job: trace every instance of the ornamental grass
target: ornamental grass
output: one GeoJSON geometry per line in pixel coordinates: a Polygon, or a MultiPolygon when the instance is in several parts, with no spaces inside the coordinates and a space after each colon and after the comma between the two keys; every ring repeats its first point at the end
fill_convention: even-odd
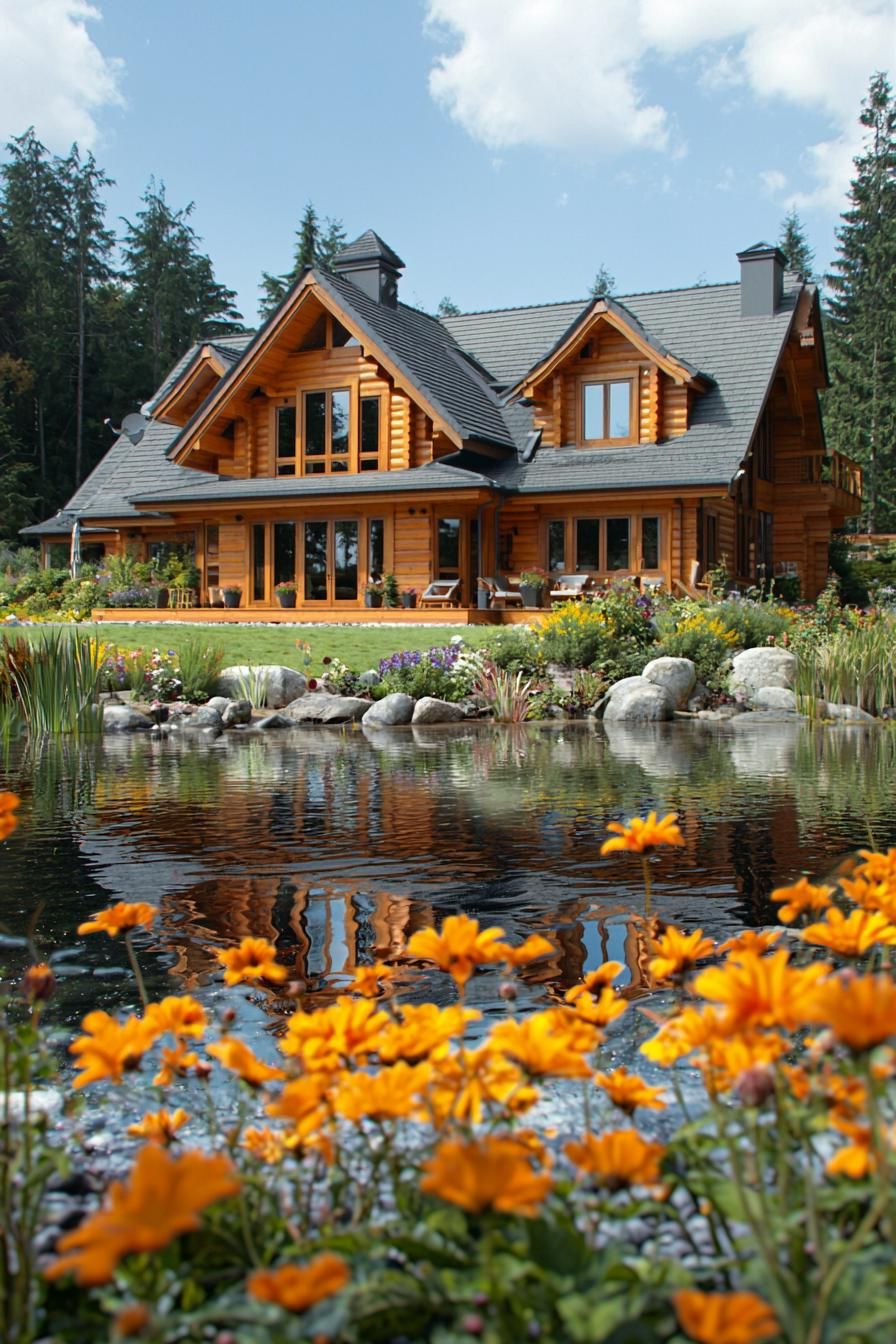
{"type": "MultiPolygon", "coordinates": [[[[748,931],[716,947],[699,930],[673,930],[645,916],[643,931],[665,990],[634,1005],[615,987],[624,967],[607,961],[529,1016],[514,1016],[515,980],[554,952],[550,939],[535,934],[519,947],[462,914],[413,935],[403,956],[360,969],[349,991],[322,1007],[307,1007],[272,944],[250,937],[219,957],[226,1006],[213,1013],[188,994],[168,996],[121,1021],[97,1009],[70,1046],[79,1094],[94,1088],[123,1116],[114,1175],[80,1221],[47,1246],[45,1190],[54,1176],[76,1177],[82,1162],[73,1118],[60,1140],[32,1106],[34,1087],[59,1069],[42,1018],[54,984],[45,964],[31,968],[22,993],[4,999],[0,1054],[6,1108],[0,1177],[0,1336],[4,1341],[138,1339],[155,1344],[308,1341],[348,1344],[542,1340],[564,1344],[755,1344],[876,1344],[895,1335],[896,987],[891,967],[896,909],[896,852],[863,851],[852,873],[830,889],[799,882],[774,893],[793,930],[748,931]],[[284,1006],[283,1032],[258,1055],[240,1037],[243,1004],[261,994],[284,1006]],[[614,1024],[634,1014],[645,1074],[612,1065],[614,1024]],[[472,980],[500,974],[505,1014],[487,1018],[465,1000],[472,980]],[[405,1002],[415,964],[444,977],[438,1004],[405,1002]],[[559,1088],[565,1099],[562,1130],[545,1122],[545,1106],[559,1088]],[[137,1107],[137,1078],[153,1079],[154,1108],[137,1107]],[[25,1098],[24,1120],[12,1121],[12,1094],[25,1098]]],[[[674,815],[618,827],[610,861],[648,864],[658,846],[675,862],[682,838],[674,815]]],[[[125,903],[90,920],[87,933],[138,939],[156,912],[125,903]]]]}

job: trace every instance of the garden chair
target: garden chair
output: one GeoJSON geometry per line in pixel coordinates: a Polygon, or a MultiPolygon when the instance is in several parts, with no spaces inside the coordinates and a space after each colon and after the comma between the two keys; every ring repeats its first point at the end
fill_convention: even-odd
{"type": "Polygon", "coordinates": [[[693,561],[690,566],[689,579],[687,583],[678,579],[673,579],[672,583],[673,589],[682,595],[698,599],[705,597],[708,585],[699,582],[701,567],[698,561],[693,561]]]}
{"type": "Polygon", "coordinates": [[[560,601],[580,598],[584,595],[590,584],[590,574],[560,574],[555,580],[549,594],[550,598],[554,601],[560,601]]]}
{"type": "Polygon", "coordinates": [[[489,587],[491,591],[491,604],[493,608],[500,609],[509,606],[523,606],[523,598],[521,593],[511,587],[509,581],[503,576],[494,577],[489,576],[480,581],[489,587]]]}
{"type": "Polygon", "coordinates": [[[429,605],[438,606],[459,606],[460,579],[433,580],[421,595],[420,600],[421,608],[429,605]]]}

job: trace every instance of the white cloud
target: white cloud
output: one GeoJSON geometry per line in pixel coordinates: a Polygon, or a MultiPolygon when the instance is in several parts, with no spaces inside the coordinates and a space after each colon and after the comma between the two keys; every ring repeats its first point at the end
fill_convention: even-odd
{"type": "Polygon", "coordinates": [[[33,125],[39,138],[55,151],[66,150],[75,139],[83,149],[95,145],[98,135],[96,115],[105,107],[123,104],[118,85],[124,62],[103,55],[87,30],[87,23],[101,18],[98,8],[84,0],[0,0],[0,133],[4,140],[33,125]]]}
{"type": "Polygon", "coordinates": [[[778,169],[769,169],[760,172],[759,177],[762,188],[766,195],[777,197],[781,196],[787,185],[787,176],[778,169]]]}
{"type": "Polygon", "coordinates": [[[513,0],[427,0],[427,23],[454,48],[437,58],[429,76],[432,96],[475,138],[496,149],[525,145],[617,155],[644,149],[670,153],[678,148],[670,110],[651,98],[647,82],[657,60],[693,64],[699,85],[711,96],[738,88],[739,96],[820,113],[830,124],[832,137],[806,149],[805,166],[817,185],[802,194],[802,203],[840,206],[861,137],[856,117],[871,73],[887,61],[893,49],[893,0],[813,0],[812,6],[783,6],[779,0],[742,0],[736,5],[707,0],[513,0]]]}

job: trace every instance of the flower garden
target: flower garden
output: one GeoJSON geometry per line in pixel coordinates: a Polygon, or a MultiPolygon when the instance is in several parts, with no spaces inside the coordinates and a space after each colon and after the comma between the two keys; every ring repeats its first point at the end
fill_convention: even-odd
{"type": "MultiPolygon", "coordinates": [[[[536,934],[516,945],[463,914],[412,935],[401,957],[360,967],[348,992],[312,1009],[269,941],[249,936],[217,955],[228,998],[213,1012],[188,993],[146,1001],[140,949],[159,912],[147,902],[120,902],[80,925],[83,937],[125,941],[143,1008],[122,1020],[99,1010],[86,1014],[77,1039],[63,1043],[51,1025],[54,972],[38,959],[3,1004],[2,1294],[5,1340],[288,1341],[563,1341],[833,1344],[888,1339],[894,1325],[896,990],[890,962],[896,939],[896,853],[868,849],[834,882],[801,880],[773,892],[781,924],[721,942],[648,919],[652,974],[668,986],[655,1000],[631,1004],[614,987],[623,967],[606,960],[543,1010],[516,1017],[518,985],[553,948],[536,934]],[[63,1067],[74,1097],[104,1096],[127,1120],[127,1147],[106,1189],[91,1196],[76,1225],[45,1237],[47,1190],[79,1175],[76,1114],[57,1133],[39,1108],[40,1088],[63,1067]],[[282,1029],[261,1055],[242,1040],[247,1010],[259,994],[283,1004],[282,1029]],[[615,1025],[632,1012],[640,1015],[644,1077],[612,1062],[615,1025]],[[485,1019],[466,1001],[473,977],[499,973],[504,1014],[485,1019]],[[435,1003],[405,991],[404,966],[434,967],[444,980],[435,1003]],[[543,1101],[559,1086],[578,1099],[575,1125],[546,1121],[543,1101]],[[135,1110],[135,1085],[151,1079],[157,1102],[135,1110]]],[[[648,885],[656,854],[675,855],[685,838],[674,813],[612,824],[602,851],[620,865],[636,864],[648,885]]],[[[16,845],[18,797],[0,794],[0,842],[16,845]]]]}

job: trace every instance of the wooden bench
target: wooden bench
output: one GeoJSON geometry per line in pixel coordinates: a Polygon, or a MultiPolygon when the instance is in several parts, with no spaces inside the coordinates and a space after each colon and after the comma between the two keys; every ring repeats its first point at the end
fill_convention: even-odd
{"type": "Polygon", "coordinates": [[[420,600],[420,606],[459,606],[460,579],[453,580],[433,580],[421,595],[420,600]]]}

